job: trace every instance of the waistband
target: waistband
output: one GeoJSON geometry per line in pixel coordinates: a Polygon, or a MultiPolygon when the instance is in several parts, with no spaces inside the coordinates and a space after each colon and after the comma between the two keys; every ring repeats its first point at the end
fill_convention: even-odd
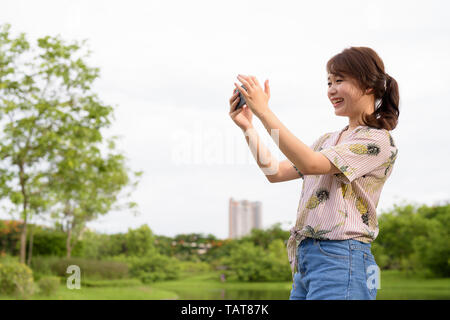
{"type": "Polygon", "coordinates": [[[353,239],[339,240],[325,240],[317,239],[309,237],[305,237],[300,243],[299,246],[305,245],[305,244],[314,242],[314,243],[318,242],[337,243],[347,243],[350,249],[361,250],[366,250],[371,248],[371,243],[367,243],[357,240],[353,239]]]}

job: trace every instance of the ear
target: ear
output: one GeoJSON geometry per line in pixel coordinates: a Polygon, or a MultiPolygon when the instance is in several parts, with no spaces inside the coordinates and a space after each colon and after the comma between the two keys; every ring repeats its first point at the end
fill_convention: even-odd
{"type": "Polygon", "coordinates": [[[366,94],[372,94],[373,92],[373,88],[370,88],[366,89],[366,94]]]}

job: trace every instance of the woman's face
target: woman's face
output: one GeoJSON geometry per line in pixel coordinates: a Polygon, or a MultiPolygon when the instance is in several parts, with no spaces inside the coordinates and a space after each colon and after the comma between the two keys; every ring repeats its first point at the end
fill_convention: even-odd
{"type": "Polygon", "coordinates": [[[358,88],[355,80],[346,76],[340,76],[332,74],[328,74],[328,96],[333,106],[336,115],[341,116],[346,116],[351,118],[358,117],[362,112],[367,111],[370,100],[368,95],[363,94],[362,90],[358,88]],[[336,102],[336,99],[344,100],[340,102],[336,102]]]}

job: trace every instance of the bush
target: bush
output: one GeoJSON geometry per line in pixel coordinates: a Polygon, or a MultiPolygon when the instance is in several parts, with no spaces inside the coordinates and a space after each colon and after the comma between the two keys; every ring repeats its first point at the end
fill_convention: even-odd
{"type": "Polygon", "coordinates": [[[211,271],[212,269],[211,265],[208,263],[200,261],[199,262],[187,261],[184,261],[180,262],[180,267],[181,271],[185,272],[194,273],[198,273],[211,271]]]}
{"type": "Polygon", "coordinates": [[[13,262],[19,262],[19,258],[18,256],[14,256],[9,254],[2,254],[4,255],[0,255],[0,264],[5,264],[13,262]]]}
{"type": "Polygon", "coordinates": [[[410,273],[426,275],[428,277],[446,277],[450,276],[450,266],[449,262],[450,252],[449,240],[450,220],[450,203],[442,206],[435,206],[429,207],[424,205],[417,209],[415,206],[409,205],[402,207],[396,206],[392,212],[382,214],[379,219],[380,233],[376,240],[373,252],[380,267],[387,269],[398,269],[410,273]]]}
{"type": "Polygon", "coordinates": [[[449,236],[449,231],[443,228],[440,222],[436,220],[430,220],[423,226],[426,231],[426,235],[417,237],[411,242],[415,250],[414,261],[415,271],[422,269],[426,270],[435,277],[450,277],[450,268],[449,259],[450,255],[449,236]]]}
{"type": "Polygon", "coordinates": [[[156,250],[154,246],[154,237],[153,233],[149,227],[149,226],[145,224],[140,227],[136,229],[129,229],[127,235],[126,233],[126,238],[127,254],[131,256],[144,256],[150,254],[156,250]]]}
{"type": "Polygon", "coordinates": [[[77,242],[79,249],[77,255],[74,252],[73,256],[83,257],[83,258],[99,260],[109,256],[114,256],[122,254],[126,252],[126,234],[114,234],[110,235],[106,234],[101,234],[91,231],[86,231],[83,235],[82,240],[77,242]]]}
{"type": "Polygon", "coordinates": [[[33,271],[35,281],[37,281],[41,278],[45,276],[49,276],[56,275],[56,274],[52,269],[52,264],[61,259],[61,257],[51,256],[36,256],[32,258],[31,262],[30,267],[33,271]]]}
{"type": "Polygon", "coordinates": [[[222,258],[222,262],[227,268],[226,274],[229,279],[248,282],[257,281],[287,281],[291,279],[291,273],[288,261],[286,249],[282,240],[277,239],[272,241],[268,246],[268,250],[265,250],[261,247],[257,246],[251,242],[243,242],[231,251],[229,256],[222,258]]]}
{"type": "Polygon", "coordinates": [[[60,277],[51,276],[49,277],[45,277],[41,278],[38,282],[41,294],[46,295],[50,295],[56,292],[60,284],[60,277]]]}
{"type": "Polygon", "coordinates": [[[127,278],[129,269],[128,265],[125,263],[117,261],[108,261],[90,260],[79,258],[73,258],[69,259],[62,259],[56,260],[51,263],[51,268],[52,272],[57,275],[63,277],[68,277],[67,268],[71,265],[77,265],[80,269],[82,278],[99,279],[118,279],[127,278]]]}
{"type": "MultiPolygon", "coordinates": [[[[49,255],[63,257],[66,255],[66,240],[67,236],[64,232],[41,227],[39,226],[33,226],[33,259],[35,255],[36,256],[49,255]]],[[[30,235],[27,236],[30,237],[30,235]]]]}
{"type": "Polygon", "coordinates": [[[24,264],[16,262],[10,262],[6,263],[0,264],[0,293],[17,296],[17,298],[26,299],[33,295],[36,289],[33,279],[33,274],[31,269],[24,264]]]}
{"type": "Polygon", "coordinates": [[[376,262],[380,269],[385,269],[389,264],[389,257],[385,252],[385,248],[382,246],[375,240],[375,241],[371,243],[371,251],[375,258],[376,262]]]}
{"type": "Polygon", "coordinates": [[[157,281],[178,279],[181,269],[180,263],[177,259],[165,256],[155,252],[153,254],[145,257],[127,256],[121,256],[115,257],[115,260],[119,260],[128,263],[130,276],[140,279],[144,283],[149,283],[157,281]]]}

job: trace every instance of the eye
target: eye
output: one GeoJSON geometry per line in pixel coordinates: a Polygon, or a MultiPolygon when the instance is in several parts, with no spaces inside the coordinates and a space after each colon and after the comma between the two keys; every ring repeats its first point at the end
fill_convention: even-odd
{"type": "MultiPolygon", "coordinates": [[[[335,81],[337,82],[342,81],[344,80],[339,79],[337,80],[335,81]]],[[[332,82],[328,82],[328,87],[331,83],[332,82]]]]}

